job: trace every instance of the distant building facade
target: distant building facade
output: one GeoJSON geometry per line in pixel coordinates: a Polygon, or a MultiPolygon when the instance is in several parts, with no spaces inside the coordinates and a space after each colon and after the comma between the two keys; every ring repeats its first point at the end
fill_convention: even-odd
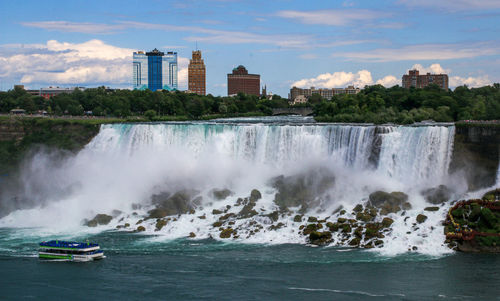
{"type": "MultiPolygon", "coordinates": [[[[77,89],[80,89],[78,90],[83,91],[87,88],[83,87],[69,87],[65,88],[57,87],[49,86],[51,87],[36,89],[32,89],[26,90],[27,93],[34,96],[40,96],[46,99],[49,99],[54,96],[64,93],[70,94],[74,92],[76,88],[77,89]]],[[[13,87],[24,89],[24,85],[16,85],[13,87]]]]}
{"type": "Polygon", "coordinates": [[[192,58],[190,61],[188,68],[188,90],[193,93],[201,95],[206,95],[206,70],[204,62],[201,55],[201,51],[197,50],[192,52],[192,58]]]}
{"type": "Polygon", "coordinates": [[[177,64],[177,52],[169,52],[165,53],[160,51],[155,48],[155,49],[150,52],[138,51],[133,53],[133,70],[132,74],[133,78],[133,88],[142,90],[147,89],[154,91],[162,89],[167,90],[178,90],[178,82],[177,73],[178,69],[177,64]]]}
{"type": "MultiPolygon", "coordinates": [[[[360,92],[360,88],[356,88],[353,86],[349,86],[346,88],[334,88],[330,89],[324,88],[317,89],[314,87],[307,89],[298,88],[294,86],[290,89],[289,100],[295,102],[296,98],[300,96],[304,96],[307,98],[311,97],[314,94],[318,94],[322,97],[326,99],[331,99],[334,95],[349,94],[357,94],[360,92]]],[[[300,98],[299,103],[303,103],[303,98],[300,98]]]]}
{"type": "Polygon", "coordinates": [[[228,95],[235,95],[241,92],[247,94],[260,96],[260,75],[256,74],[249,74],[247,70],[244,66],[240,65],[236,68],[234,68],[231,74],[227,74],[227,79],[228,95]]]}
{"type": "Polygon", "coordinates": [[[424,75],[419,75],[419,71],[415,69],[416,70],[409,70],[409,74],[403,75],[402,80],[402,87],[405,88],[415,87],[416,88],[423,88],[428,86],[432,84],[435,84],[445,90],[448,90],[448,74],[432,74],[428,73],[424,75]]]}

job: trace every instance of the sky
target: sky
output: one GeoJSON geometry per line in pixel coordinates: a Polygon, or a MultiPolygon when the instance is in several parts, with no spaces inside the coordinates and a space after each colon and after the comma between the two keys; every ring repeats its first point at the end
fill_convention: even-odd
{"type": "Polygon", "coordinates": [[[31,89],[52,86],[70,86],[132,88],[132,51],[141,50],[178,51],[179,89],[187,90],[187,68],[192,50],[200,49],[207,69],[207,92],[216,95],[227,95],[227,74],[237,65],[244,65],[250,73],[261,74],[261,85],[267,85],[267,91],[286,97],[291,87],[341,88],[350,85],[362,88],[366,85],[381,84],[388,87],[401,83],[401,77],[410,69],[418,68],[421,72],[448,73],[451,88],[462,85],[477,87],[500,82],[500,0],[315,0],[303,1],[281,0],[202,0],[142,1],[120,0],[78,0],[12,1],[0,0],[0,90],[11,90],[14,84],[22,84],[31,89]]]}

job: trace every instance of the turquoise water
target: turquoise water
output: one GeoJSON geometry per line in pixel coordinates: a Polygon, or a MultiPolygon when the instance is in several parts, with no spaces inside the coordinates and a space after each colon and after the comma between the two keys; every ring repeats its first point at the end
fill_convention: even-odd
{"type": "MultiPolygon", "coordinates": [[[[157,241],[155,237],[121,232],[109,231],[87,237],[92,241],[98,241],[104,250],[107,258],[101,261],[84,263],[40,261],[36,256],[37,236],[18,235],[27,229],[0,229],[0,282],[1,300],[225,300],[493,300],[500,299],[498,286],[500,273],[496,267],[500,262],[500,255],[489,255],[455,254],[439,257],[411,254],[389,257],[383,257],[374,252],[356,249],[336,248],[313,248],[301,245],[288,244],[276,245],[254,245],[203,240],[182,239],[170,241],[157,241]]],[[[82,239],[88,238],[75,236],[71,238],[82,239]]]]}

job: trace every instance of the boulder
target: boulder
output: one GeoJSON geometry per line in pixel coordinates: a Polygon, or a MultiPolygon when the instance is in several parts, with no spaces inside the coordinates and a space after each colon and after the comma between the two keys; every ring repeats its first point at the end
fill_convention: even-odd
{"type": "Polygon", "coordinates": [[[300,215],[295,215],[294,220],[294,222],[302,222],[302,217],[304,216],[300,215]]]}
{"type": "Polygon", "coordinates": [[[416,218],[416,220],[418,223],[422,223],[426,221],[428,217],[426,215],[422,214],[418,214],[416,218]]]}
{"type": "Polygon", "coordinates": [[[308,218],[307,222],[312,223],[313,222],[317,222],[318,221],[316,217],[311,216],[309,217],[308,218]]]}
{"type": "Polygon", "coordinates": [[[318,245],[325,245],[331,242],[332,240],[332,235],[330,232],[326,231],[322,232],[314,231],[309,234],[309,241],[311,244],[318,245]]]}
{"type": "Polygon", "coordinates": [[[441,204],[445,202],[446,202],[452,198],[453,192],[447,186],[443,185],[439,185],[438,187],[428,189],[421,191],[421,193],[428,202],[432,204],[441,204]]]}
{"type": "Polygon", "coordinates": [[[107,225],[113,218],[112,216],[105,214],[97,214],[92,220],[88,221],[85,222],[85,225],[89,227],[95,227],[99,225],[107,225]]]}
{"type": "Polygon", "coordinates": [[[308,235],[313,232],[318,230],[323,227],[322,226],[320,227],[321,224],[308,224],[303,230],[303,234],[306,235],[308,235]]]}
{"type": "Polygon", "coordinates": [[[167,223],[167,221],[163,219],[157,219],[156,226],[155,232],[156,231],[160,231],[167,223]]]}
{"type": "Polygon", "coordinates": [[[500,200],[500,188],[497,188],[497,189],[489,191],[482,196],[482,199],[485,200],[491,201],[500,200]]]}
{"type": "Polygon", "coordinates": [[[276,225],[274,225],[274,224],[269,227],[269,230],[277,230],[283,227],[284,226],[286,226],[281,222],[276,225]]]}
{"type": "Polygon", "coordinates": [[[261,200],[262,196],[259,190],[255,189],[254,188],[251,192],[250,197],[250,201],[253,202],[257,202],[260,198],[261,200]]]}
{"type": "Polygon", "coordinates": [[[166,210],[159,208],[155,208],[157,209],[153,209],[147,212],[149,213],[148,218],[152,219],[156,219],[165,217],[169,214],[168,213],[166,210]]]}
{"type": "Polygon", "coordinates": [[[275,211],[267,215],[266,216],[268,217],[274,222],[278,221],[279,217],[279,212],[277,211],[275,211]]]}
{"type": "Polygon", "coordinates": [[[190,232],[189,235],[190,238],[192,238],[196,237],[196,234],[194,232],[190,232]]]}
{"type": "Polygon", "coordinates": [[[236,217],[236,214],[232,213],[228,213],[224,215],[219,218],[219,222],[220,221],[226,220],[233,217],[236,217]]]}
{"type": "Polygon", "coordinates": [[[194,209],[194,205],[192,199],[199,192],[194,190],[184,190],[177,192],[172,196],[168,193],[162,193],[152,196],[152,202],[156,207],[157,209],[161,209],[164,216],[174,215],[185,214],[189,212],[194,209]]]}
{"type": "Polygon", "coordinates": [[[292,207],[301,207],[304,211],[319,204],[320,197],[329,189],[333,186],[335,180],[333,174],[325,168],[320,168],[318,169],[310,170],[297,175],[285,177],[286,176],[280,176],[272,179],[271,184],[278,191],[275,196],[274,202],[283,210],[292,207]]]}
{"type": "Polygon", "coordinates": [[[138,226],[136,230],[136,232],[142,232],[146,230],[144,226],[138,226]]]}
{"type": "Polygon", "coordinates": [[[440,210],[439,209],[439,207],[435,206],[431,206],[433,207],[428,207],[424,208],[424,211],[428,211],[432,212],[440,210]]]}
{"type": "Polygon", "coordinates": [[[214,198],[218,200],[223,200],[230,196],[234,194],[232,191],[226,188],[224,189],[214,189],[210,191],[210,195],[214,198]]]}
{"type": "Polygon", "coordinates": [[[249,218],[254,216],[258,214],[258,212],[257,211],[253,209],[255,207],[256,203],[254,202],[248,202],[242,209],[238,214],[238,218],[242,219],[243,218],[249,218]]]}
{"type": "Polygon", "coordinates": [[[391,213],[395,213],[403,209],[407,210],[411,209],[411,204],[406,201],[408,201],[408,197],[405,193],[401,192],[393,192],[389,193],[382,191],[377,191],[370,194],[368,204],[376,208],[381,208],[380,213],[384,215],[391,213]]]}
{"type": "Polygon", "coordinates": [[[218,215],[223,213],[223,211],[215,209],[213,209],[212,212],[213,215],[218,215]]]}
{"type": "Polygon", "coordinates": [[[360,204],[359,204],[355,206],[353,210],[355,212],[362,212],[363,210],[363,206],[360,204]]]}
{"type": "Polygon", "coordinates": [[[230,236],[234,233],[235,233],[233,229],[231,228],[225,228],[227,229],[223,229],[220,234],[220,238],[230,238],[230,236]]]}
{"type": "Polygon", "coordinates": [[[350,246],[356,246],[356,247],[360,245],[361,239],[357,237],[353,238],[349,243],[350,246]]]}
{"type": "Polygon", "coordinates": [[[386,217],[382,219],[382,225],[384,228],[388,228],[389,227],[393,224],[394,220],[390,218],[386,217]]]}

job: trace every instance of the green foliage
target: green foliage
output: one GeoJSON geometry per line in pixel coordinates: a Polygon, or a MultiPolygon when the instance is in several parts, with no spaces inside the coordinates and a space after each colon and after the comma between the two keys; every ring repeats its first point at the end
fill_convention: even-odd
{"type": "Polygon", "coordinates": [[[10,109],[19,108],[25,109],[29,113],[36,113],[36,111],[46,111],[57,116],[67,115],[80,116],[89,111],[95,116],[102,116],[122,118],[127,118],[131,116],[144,116],[149,120],[156,120],[161,119],[165,116],[181,116],[185,119],[204,119],[206,115],[218,115],[219,117],[238,116],[252,112],[258,115],[270,115],[273,108],[289,107],[286,99],[282,99],[279,95],[274,95],[271,100],[261,99],[257,96],[240,93],[234,97],[215,97],[209,94],[204,96],[179,92],[140,90],[119,90],[109,91],[102,87],[81,91],[77,89],[70,94],[64,93],[53,97],[48,100],[37,96],[32,96],[22,89],[17,88],[6,92],[0,92],[0,113],[9,113],[10,109]],[[152,110],[155,114],[149,113],[145,113],[152,110]]]}
{"type": "Polygon", "coordinates": [[[386,88],[380,85],[368,86],[356,95],[336,95],[330,100],[318,100],[319,95],[315,97],[314,112],[316,120],[324,122],[375,123],[375,124],[386,123],[409,124],[426,120],[433,120],[439,122],[451,122],[461,120],[500,120],[500,84],[470,89],[465,86],[458,87],[453,91],[446,91],[434,85],[421,89],[407,89],[397,86],[386,88]]]}
{"type": "Polygon", "coordinates": [[[150,120],[153,120],[154,117],[156,117],[156,111],[152,110],[147,110],[144,114],[144,116],[150,120]]]}
{"type": "MultiPolygon", "coordinates": [[[[241,93],[233,97],[215,97],[209,94],[204,96],[179,92],[140,90],[119,90],[109,91],[102,87],[81,91],[77,89],[72,94],[61,94],[47,100],[41,97],[29,95],[25,90],[17,88],[6,92],[0,92],[0,113],[6,113],[15,108],[22,108],[31,113],[41,110],[57,115],[81,115],[85,112],[91,111],[94,116],[125,118],[132,116],[145,116],[149,120],[159,120],[177,118],[181,120],[192,119],[205,119],[215,116],[219,117],[240,116],[247,114],[268,115],[272,114],[272,109],[289,107],[288,100],[274,94],[271,100],[241,93]],[[155,115],[145,115],[146,111],[154,111],[155,115]]],[[[407,89],[397,86],[386,88],[380,85],[368,86],[356,95],[335,95],[329,100],[325,100],[318,94],[311,95],[308,103],[297,106],[313,106],[316,121],[329,122],[372,123],[377,124],[386,123],[409,124],[426,120],[449,122],[461,120],[500,120],[500,83],[495,85],[469,89],[465,86],[458,87],[453,91],[445,91],[436,86],[430,86],[423,89],[407,89]]]]}

